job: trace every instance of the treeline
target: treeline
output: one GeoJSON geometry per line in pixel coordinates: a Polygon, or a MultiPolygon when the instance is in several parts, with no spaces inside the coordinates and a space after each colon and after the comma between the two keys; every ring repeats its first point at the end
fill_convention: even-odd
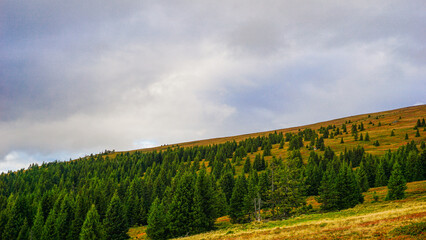
{"type": "Polygon", "coordinates": [[[363,148],[359,147],[337,154],[330,148],[325,146],[323,140],[326,131],[335,136],[341,130],[331,127],[317,131],[307,129],[291,134],[273,133],[263,137],[250,138],[239,142],[232,141],[217,145],[168,149],[164,151],[121,153],[112,158],[105,154],[68,162],[57,162],[34,165],[25,170],[0,175],[0,239],[125,239],[130,226],[148,225],[147,232],[152,239],[163,239],[182,236],[212,230],[215,219],[228,214],[234,224],[267,218],[286,218],[295,214],[311,211],[312,207],[306,204],[306,196],[317,195],[324,211],[352,207],[363,201],[362,192],[371,187],[387,185],[392,174],[394,165],[400,166],[402,177],[407,181],[424,180],[426,171],[426,152],[419,150],[414,142],[381,156],[366,154],[363,148]],[[290,150],[286,159],[277,158],[272,150],[274,144],[280,148],[288,144],[290,150]],[[311,151],[308,159],[303,161],[300,149],[307,140],[306,148],[324,151],[311,151]],[[248,157],[248,153],[255,153],[254,162],[248,157]],[[265,161],[265,156],[270,156],[271,160],[265,161]]]}

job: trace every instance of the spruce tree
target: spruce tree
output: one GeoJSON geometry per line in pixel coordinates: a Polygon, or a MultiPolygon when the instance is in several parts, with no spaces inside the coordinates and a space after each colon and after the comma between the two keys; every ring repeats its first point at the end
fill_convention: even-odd
{"type": "Polygon", "coordinates": [[[68,195],[66,195],[62,201],[59,214],[58,215],[56,220],[55,227],[56,235],[58,239],[66,239],[68,233],[69,233],[72,222],[74,211],[73,204],[72,206],[72,201],[68,195]]]}
{"type": "Polygon", "coordinates": [[[27,218],[25,218],[24,223],[20,230],[18,235],[17,240],[25,240],[29,239],[30,233],[30,229],[29,227],[27,218]]]}
{"type": "Polygon", "coordinates": [[[338,205],[338,209],[344,209],[353,207],[359,203],[362,203],[364,200],[360,187],[352,170],[345,162],[343,162],[340,169],[336,179],[337,183],[337,189],[339,198],[338,205]]]}
{"type": "Polygon", "coordinates": [[[150,208],[148,219],[148,224],[147,229],[146,231],[149,238],[155,240],[162,240],[167,239],[167,231],[166,233],[167,223],[165,217],[165,211],[163,205],[157,197],[152,204],[150,208]]]}
{"type": "Polygon", "coordinates": [[[383,161],[380,161],[376,168],[375,181],[375,187],[387,186],[387,178],[385,173],[384,164],[383,166],[383,161]]]}
{"type": "Polygon", "coordinates": [[[245,196],[247,193],[247,185],[245,176],[242,174],[237,178],[230,202],[230,207],[229,214],[232,223],[242,223],[247,221],[245,203],[244,205],[245,200],[245,196]]]}
{"type": "Polygon", "coordinates": [[[338,203],[339,201],[339,194],[337,190],[336,174],[331,164],[327,166],[326,170],[323,175],[320,186],[319,191],[319,196],[316,200],[320,203],[322,203],[321,208],[323,210],[329,211],[333,210],[337,210],[339,207],[338,203]]]}
{"type": "Polygon", "coordinates": [[[406,132],[405,136],[405,140],[409,139],[408,138],[408,134],[406,132]]]}
{"type": "Polygon", "coordinates": [[[55,223],[57,215],[54,208],[50,211],[50,212],[48,216],[44,225],[43,230],[41,236],[41,240],[49,240],[56,239],[55,223]]]}
{"type": "Polygon", "coordinates": [[[41,238],[41,234],[43,230],[44,222],[44,217],[41,204],[40,203],[37,209],[37,212],[35,216],[33,225],[31,229],[30,236],[31,239],[34,240],[40,240],[41,238]]]}
{"type": "Polygon", "coordinates": [[[386,197],[386,200],[392,200],[401,199],[405,197],[405,190],[407,189],[406,182],[402,173],[401,168],[398,162],[399,161],[396,161],[393,167],[392,173],[389,180],[388,187],[388,193],[386,197]]]}
{"type": "Polygon", "coordinates": [[[93,204],[88,212],[80,233],[80,240],[100,240],[105,239],[105,235],[102,224],[101,224],[99,215],[94,204],[93,204]]]}
{"type": "Polygon", "coordinates": [[[106,235],[106,239],[111,240],[116,240],[127,239],[128,237],[127,233],[128,229],[126,216],[123,207],[122,202],[118,195],[118,192],[116,191],[111,199],[110,203],[107,210],[105,217],[103,221],[103,225],[106,235]]]}
{"type": "Polygon", "coordinates": [[[208,177],[204,168],[199,173],[196,180],[195,184],[194,195],[194,203],[192,208],[194,220],[191,224],[192,229],[192,233],[197,233],[207,231],[213,228],[215,218],[214,197],[213,187],[209,177],[208,177]]]}
{"type": "Polygon", "coordinates": [[[370,138],[368,132],[367,132],[365,136],[365,140],[364,138],[365,141],[370,141],[370,138]]]}
{"type": "Polygon", "coordinates": [[[251,158],[247,157],[245,162],[243,170],[244,170],[244,173],[249,173],[251,169],[251,164],[250,159],[251,158]]]}
{"type": "Polygon", "coordinates": [[[394,129],[393,131],[392,129],[390,137],[391,136],[395,136],[394,129]]]}
{"type": "Polygon", "coordinates": [[[228,205],[229,205],[233,190],[234,186],[234,178],[232,173],[231,172],[227,172],[223,174],[219,182],[220,186],[224,193],[225,194],[228,205]]]}
{"type": "Polygon", "coordinates": [[[170,237],[178,237],[183,236],[192,232],[191,224],[194,220],[192,209],[194,202],[194,178],[192,174],[187,172],[182,175],[179,180],[170,205],[168,213],[168,222],[169,220],[168,228],[170,232],[170,237]]]}
{"type": "Polygon", "coordinates": [[[415,137],[420,137],[420,134],[418,129],[417,129],[415,137]]]}

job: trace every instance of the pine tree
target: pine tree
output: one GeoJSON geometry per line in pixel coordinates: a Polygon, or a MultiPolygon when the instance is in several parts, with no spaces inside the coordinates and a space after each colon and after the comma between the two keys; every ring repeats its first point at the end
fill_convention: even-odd
{"type": "Polygon", "coordinates": [[[409,139],[408,138],[408,134],[406,132],[405,136],[405,140],[409,139]]]}
{"type": "Polygon", "coordinates": [[[333,210],[337,210],[339,208],[338,204],[339,200],[339,194],[337,190],[336,174],[332,166],[328,165],[324,173],[322,178],[321,183],[319,190],[319,196],[316,200],[320,203],[322,203],[321,208],[323,210],[329,211],[333,210]]]}
{"type": "Polygon", "coordinates": [[[234,186],[234,178],[232,173],[230,172],[225,172],[227,173],[223,174],[219,182],[220,186],[224,193],[225,194],[228,205],[229,205],[233,190],[234,186]]]}
{"type": "Polygon", "coordinates": [[[376,171],[375,183],[375,187],[386,186],[387,184],[387,179],[384,168],[383,164],[383,160],[382,162],[381,160],[377,166],[376,171]]]}
{"type": "Polygon", "coordinates": [[[29,239],[30,234],[28,233],[30,233],[30,229],[29,227],[27,218],[25,218],[24,223],[20,230],[18,235],[17,240],[25,240],[29,239]]]}
{"type": "Polygon", "coordinates": [[[232,223],[240,223],[245,222],[247,221],[246,212],[247,214],[246,209],[244,204],[245,196],[247,193],[247,186],[246,179],[244,175],[241,175],[237,178],[230,202],[230,210],[229,214],[232,223]]]}
{"type": "Polygon", "coordinates": [[[391,131],[391,136],[395,136],[394,130],[391,131]]]}
{"type": "Polygon", "coordinates": [[[169,223],[168,228],[172,237],[176,237],[183,236],[192,232],[191,223],[194,221],[192,209],[194,197],[194,176],[190,173],[185,173],[179,180],[175,191],[173,197],[172,201],[169,207],[168,218],[169,223]]]}
{"type": "Polygon", "coordinates": [[[115,240],[127,239],[128,237],[127,233],[128,229],[126,218],[123,207],[122,203],[118,195],[118,192],[116,191],[111,199],[110,203],[107,210],[105,217],[103,221],[103,225],[105,232],[106,239],[115,240]]]}
{"type": "Polygon", "coordinates": [[[147,229],[146,231],[149,238],[155,240],[162,240],[167,239],[167,234],[166,229],[167,225],[165,217],[164,219],[165,211],[163,205],[157,197],[152,204],[150,208],[148,219],[148,224],[147,229]]]}
{"type": "Polygon", "coordinates": [[[66,239],[68,233],[69,233],[72,222],[74,211],[71,200],[67,194],[62,201],[59,214],[58,215],[56,220],[55,227],[56,235],[58,239],[66,239]]]}
{"type": "Polygon", "coordinates": [[[139,205],[139,199],[136,187],[136,180],[132,181],[126,193],[126,201],[127,203],[125,208],[126,214],[128,221],[129,226],[133,226],[137,224],[138,222],[138,217],[140,212],[139,205]]]}
{"type": "Polygon", "coordinates": [[[420,134],[418,129],[417,129],[415,137],[420,137],[420,134]]]}
{"type": "Polygon", "coordinates": [[[364,138],[365,141],[370,141],[370,138],[368,132],[367,132],[365,136],[365,140],[364,138]]]}
{"type": "Polygon", "coordinates": [[[343,144],[344,142],[343,137],[341,137],[341,139],[340,143],[343,144]]]}
{"type": "Polygon", "coordinates": [[[37,212],[35,216],[33,225],[31,229],[30,235],[32,240],[40,240],[41,238],[41,234],[43,230],[44,222],[44,218],[42,210],[42,206],[40,203],[37,209],[37,212]]]}
{"type": "Polygon", "coordinates": [[[405,197],[405,190],[407,189],[406,182],[402,173],[401,168],[398,162],[399,161],[396,161],[393,167],[392,173],[389,180],[388,187],[388,193],[386,197],[386,200],[390,200],[401,199],[405,197]]]}
{"type": "Polygon", "coordinates": [[[360,187],[352,170],[345,162],[343,162],[340,169],[336,179],[337,185],[336,183],[339,198],[338,205],[338,209],[344,209],[353,207],[359,203],[362,203],[364,200],[360,187]]]}
{"type": "Polygon", "coordinates": [[[244,165],[244,173],[249,173],[251,169],[251,164],[250,159],[251,158],[247,157],[244,165]]]}
{"type": "Polygon", "coordinates": [[[50,212],[48,216],[44,225],[43,230],[41,236],[41,240],[49,240],[56,239],[55,223],[57,215],[54,208],[50,211],[50,212]]]}
{"type": "Polygon", "coordinates": [[[105,239],[105,235],[102,224],[101,224],[99,215],[94,204],[93,204],[88,212],[80,233],[80,240],[100,240],[105,239]]]}
{"type": "Polygon", "coordinates": [[[213,188],[210,178],[206,175],[205,169],[202,169],[199,173],[196,180],[195,184],[194,195],[194,202],[192,210],[194,219],[191,225],[192,229],[192,233],[197,233],[207,231],[213,228],[215,218],[216,214],[215,215],[213,188]]]}
{"type": "Polygon", "coordinates": [[[283,149],[285,142],[285,141],[283,138],[280,142],[279,149],[283,149]]]}

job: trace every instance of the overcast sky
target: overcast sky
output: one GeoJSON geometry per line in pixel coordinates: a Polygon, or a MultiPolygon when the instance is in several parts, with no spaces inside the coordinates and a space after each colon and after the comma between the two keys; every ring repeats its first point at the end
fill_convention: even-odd
{"type": "Polygon", "coordinates": [[[185,141],[240,134],[289,127],[358,114],[398,108],[426,102],[426,2],[422,0],[290,1],[207,1],[71,0],[0,0],[0,172],[28,167],[30,163],[74,158],[107,149],[126,150],[185,141]]]}

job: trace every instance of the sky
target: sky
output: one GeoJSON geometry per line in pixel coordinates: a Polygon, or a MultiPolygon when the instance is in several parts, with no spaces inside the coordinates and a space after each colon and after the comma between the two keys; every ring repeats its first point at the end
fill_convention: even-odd
{"type": "Polygon", "coordinates": [[[0,5],[0,172],[25,168],[30,164],[57,160],[64,161],[107,150],[127,150],[208,138],[234,135],[303,125],[348,116],[422,104],[426,103],[426,4],[425,0],[289,1],[253,1],[249,0],[199,1],[74,0],[70,1],[44,0],[1,0],[0,5]]]}

